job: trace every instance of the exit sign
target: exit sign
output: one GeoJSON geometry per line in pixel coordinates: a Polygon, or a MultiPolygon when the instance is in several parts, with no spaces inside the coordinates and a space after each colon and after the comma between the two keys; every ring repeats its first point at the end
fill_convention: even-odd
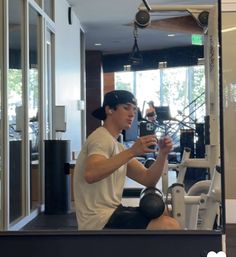
{"type": "Polygon", "coordinates": [[[193,34],[192,37],[192,45],[203,45],[203,40],[201,35],[193,34]]]}

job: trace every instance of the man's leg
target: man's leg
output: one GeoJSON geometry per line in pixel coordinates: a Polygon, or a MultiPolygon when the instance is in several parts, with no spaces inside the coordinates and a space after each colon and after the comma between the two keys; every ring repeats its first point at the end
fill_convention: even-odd
{"type": "Polygon", "coordinates": [[[171,217],[166,215],[163,215],[155,219],[152,219],[149,223],[146,229],[149,230],[174,230],[181,229],[181,228],[177,220],[171,217]]]}

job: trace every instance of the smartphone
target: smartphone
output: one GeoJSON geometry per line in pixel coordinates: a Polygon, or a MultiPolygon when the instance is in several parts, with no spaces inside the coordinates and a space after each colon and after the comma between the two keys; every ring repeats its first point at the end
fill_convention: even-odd
{"type": "MultiPolygon", "coordinates": [[[[156,130],[157,126],[154,123],[146,121],[144,122],[140,122],[140,128],[139,126],[140,131],[139,135],[140,137],[148,135],[155,135],[156,130]]],[[[154,149],[156,149],[156,145],[151,145],[153,146],[148,147],[153,150],[154,149]]]]}

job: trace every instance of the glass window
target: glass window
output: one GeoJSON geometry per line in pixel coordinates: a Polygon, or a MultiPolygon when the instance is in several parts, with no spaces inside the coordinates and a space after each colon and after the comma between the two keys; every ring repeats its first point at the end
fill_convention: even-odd
{"type": "Polygon", "coordinates": [[[160,105],[160,71],[158,70],[151,70],[147,71],[143,71],[137,72],[136,81],[136,98],[137,96],[139,106],[144,114],[147,108],[148,108],[148,104],[146,104],[150,101],[154,101],[155,105],[160,105]]]}
{"type": "Polygon", "coordinates": [[[138,105],[142,111],[143,115],[148,107],[148,102],[153,101],[155,106],[169,106],[172,117],[181,116],[190,116],[184,121],[196,120],[200,122],[204,121],[205,109],[205,70],[203,65],[199,66],[174,68],[167,68],[163,69],[134,72],[119,72],[115,73],[115,89],[124,89],[130,91],[135,94],[138,101],[138,105]]]}
{"type": "Polygon", "coordinates": [[[134,73],[132,72],[117,72],[119,73],[115,73],[115,86],[117,90],[127,90],[131,92],[135,91],[133,90],[134,84],[133,86],[134,80],[134,73]]]}
{"type": "MultiPolygon", "coordinates": [[[[184,67],[172,68],[165,68],[154,70],[131,72],[121,72],[115,73],[115,89],[123,89],[128,90],[134,93],[137,99],[143,118],[148,119],[145,113],[150,107],[149,102],[152,101],[154,103],[156,115],[154,120],[151,121],[156,125],[156,133],[158,137],[168,134],[172,138],[174,146],[174,161],[180,161],[186,142],[186,135],[191,135],[191,141],[189,137],[187,142],[192,141],[190,146],[193,153],[192,158],[204,158],[204,150],[199,148],[203,143],[203,136],[201,132],[204,125],[204,118],[206,114],[205,97],[205,69],[203,65],[184,67]]],[[[142,186],[128,179],[126,181],[126,188],[131,188],[135,187],[140,188],[142,186]]],[[[170,179],[171,184],[175,182],[176,176],[175,172],[169,172],[170,179]]],[[[161,183],[157,186],[161,188],[161,183]]]]}

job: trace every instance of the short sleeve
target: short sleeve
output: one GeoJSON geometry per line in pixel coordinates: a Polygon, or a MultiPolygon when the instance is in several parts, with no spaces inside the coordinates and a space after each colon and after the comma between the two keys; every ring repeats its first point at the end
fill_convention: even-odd
{"type": "Polygon", "coordinates": [[[99,136],[101,137],[96,137],[90,138],[87,145],[88,155],[89,156],[93,154],[99,154],[105,156],[106,158],[110,158],[112,155],[114,151],[114,143],[112,139],[112,138],[105,136],[99,136]]]}

